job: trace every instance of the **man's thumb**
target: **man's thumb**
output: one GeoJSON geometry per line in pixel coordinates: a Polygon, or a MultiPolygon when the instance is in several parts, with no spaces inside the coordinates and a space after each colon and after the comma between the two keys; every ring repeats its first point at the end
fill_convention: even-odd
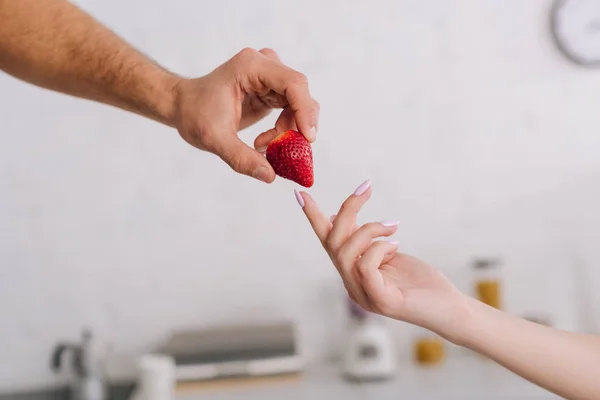
{"type": "Polygon", "coordinates": [[[248,146],[237,138],[227,145],[220,156],[233,170],[239,173],[250,176],[266,183],[270,183],[274,181],[275,177],[275,172],[264,156],[259,153],[254,149],[248,146]]]}

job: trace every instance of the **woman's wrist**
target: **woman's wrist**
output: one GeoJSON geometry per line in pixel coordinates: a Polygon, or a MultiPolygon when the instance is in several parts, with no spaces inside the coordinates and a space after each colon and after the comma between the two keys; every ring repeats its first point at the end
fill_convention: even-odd
{"type": "Polygon", "coordinates": [[[462,293],[458,293],[455,299],[449,302],[451,305],[443,320],[433,330],[441,336],[452,343],[464,347],[470,347],[472,340],[485,317],[485,313],[484,304],[469,296],[462,293]]]}
{"type": "Polygon", "coordinates": [[[506,318],[512,318],[512,317],[495,308],[489,306],[469,296],[465,296],[465,304],[458,324],[455,325],[452,342],[457,345],[468,348],[475,351],[483,351],[485,346],[485,342],[490,340],[494,334],[500,332],[506,318]]]}

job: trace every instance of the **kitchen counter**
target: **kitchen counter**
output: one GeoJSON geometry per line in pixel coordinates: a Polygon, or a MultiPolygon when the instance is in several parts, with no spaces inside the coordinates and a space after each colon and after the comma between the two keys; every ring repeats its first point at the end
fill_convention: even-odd
{"type": "MultiPolygon", "coordinates": [[[[178,393],[176,400],[308,400],[322,399],[333,400],[339,399],[350,400],[439,400],[457,399],[464,400],[504,400],[508,399],[551,400],[560,398],[520,378],[492,362],[474,355],[467,355],[460,357],[453,357],[444,366],[421,368],[409,363],[401,364],[394,379],[382,382],[352,383],[343,379],[335,366],[316,366],[308,368],[299,379],[288,379],[252,386],[242,385],[216,389],[188,390],[178,393]]],[[[44,392],[16,394],[0,396],[0,400],[69,400],[69,391],[65,388],[44,392]]],[[[134,383],[111,386],[111,400],[127,400],[132,392],[134,383]]]]}
{"type": "Polygon", "coordinates": [[[178,395],[176,400],[281,400],[307,400],[322,399],[375,400],[420,399],[434,400],[461,399],[488,399],[492,400],[509,399],[525,399],[548,400],[560,398],[520,378],[492,362],[471,355],[459,360],[454,360],[440,367],[420,368],[410,364],[401,366],[395,379],[383,382],[361,383],[352,383],[345,381],[334,367],[321,367],[308,369],[299,381],[267,385],[260,387],[240,387],[223,390],[190,392],[178,395]]]}

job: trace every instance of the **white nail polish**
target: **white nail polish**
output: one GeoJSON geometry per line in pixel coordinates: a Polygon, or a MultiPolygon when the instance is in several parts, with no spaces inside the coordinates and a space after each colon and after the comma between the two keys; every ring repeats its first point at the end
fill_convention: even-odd
{"type": "Polygon", "coordinates": [[[369,180],[367,180],[361,184],[354,192],[354,195],[359,196],[366,192],[369,187],[370,187],[371,183],[371,181],[369,180]]]}
{"type": "Polygon", "coordinates": [[[398,226],[400,222],[398,221],[384,221],[380,222],[383,226],[388,227],[393,227],[398,226]]]}
{"type": "Polygon", "coordinates": [[[301,207],[303,208],[305,204],[304,200],[300,193],[297,189],[294,189],[294,193],[297,201],[300,206],[301,207]]]}

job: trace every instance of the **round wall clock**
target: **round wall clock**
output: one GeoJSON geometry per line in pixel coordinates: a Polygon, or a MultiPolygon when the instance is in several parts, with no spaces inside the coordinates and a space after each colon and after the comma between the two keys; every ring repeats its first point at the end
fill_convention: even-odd
{"type": "Polygon", "coordinates": [[[600,0],[556,0],[552,9],[551,22],[552,33],[559,48],[570,60],[580,65],[591,67],[600,67],[600,0]]]}

